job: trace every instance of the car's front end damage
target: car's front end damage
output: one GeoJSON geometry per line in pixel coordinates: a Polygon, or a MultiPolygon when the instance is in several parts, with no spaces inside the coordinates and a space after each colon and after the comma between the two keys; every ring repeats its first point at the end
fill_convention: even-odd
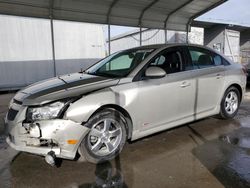
{"type": "Polygon", "coordinates": [[[59,78],[53,80],[49,80],[50,83],[44,82],[33,85],[17,93],[10,103],[8,112],[6,116],[5,121],[9,134],[6,140],[9,145],[16,150],[48,157],[47,162],[52,164],[54,163],[53,158],[59,158],[74,159],[76,155],[79,146],[82,140],[89,131],[89,128],[83,125],[83,122],[77,122],[66,117],[65,114],[69,106],[79,99],[82,98],[85,93],[90,91],[95,90],[117,83],[118,82],[109,82],[105,79],[96,80],[96,77],[91,77],[80,73],[80,83],[78,79],[74,79],[71,77],[76,77],[75,75],[67,77],[69,79],[59,78]],[[75,82],[79,82],[79,84],[75,84],[75,82]],[[40,88],[36,86],[40,84],[40,88]]]}
{"type": "Polygon", "coordinates": [[[20,106],[16,104],[13,104],[8,113],[6,117],[6,123],[8,127],[9,131],[9,135],[7,139],[8,144],[13,148],[17,150],[45,156],[52,152],[57,157],[61,158],[74,159],[79,145],[81,141],[88,132],[88,128],[79,123],[72,121],[73,120],[57,119],[58,118],[53,119],[35,120],[36,121],[27,120],[27,115],[28,107],[20,106]]]}

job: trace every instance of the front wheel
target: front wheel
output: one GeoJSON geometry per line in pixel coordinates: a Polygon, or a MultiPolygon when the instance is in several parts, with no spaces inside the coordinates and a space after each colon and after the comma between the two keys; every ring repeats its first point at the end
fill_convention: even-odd
{"type": "Polygon", "coordinates": [[[91,127],[90,131],[83,140],[79,148],[79,153],[88,161],[94,163],[99,163],[107,161],[112,159],[116,157],[121,151],[126,141],[126,122],[124,117],[119,112],[112,110],[105,110],[99,113],[98,113],[91,118],[87,124],[91,127]]]}
{"type": "Polygon", "coordinates": [[[237,114],[240,104],[240,94],[239,90],[235,87],[231,87],[227,89],[221,102],[221,107],[220,114],[221,118],[225,119],[229,119],[233,118],[237,114]]]}

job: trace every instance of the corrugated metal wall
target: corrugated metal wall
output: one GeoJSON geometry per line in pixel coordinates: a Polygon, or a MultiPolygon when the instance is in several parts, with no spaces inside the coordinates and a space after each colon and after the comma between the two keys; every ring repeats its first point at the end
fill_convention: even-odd
{"type": "MultiPolygon", "coordinates": [[[[54,76],[53,62],[52,57],[52,48],[50,24],[49,20],[42,19],[8,16],[0,15],[0,86],[0,90],[3,90],[11,88],[19,88],[43,79],[49,78],[54,76]]],[[[56,59],[57,75],[79,71],[81,67],[86,68],[101,58],[105,57],[105,37],[102,25],[62,21],[54,21],[55,55],[56,59]]]]}

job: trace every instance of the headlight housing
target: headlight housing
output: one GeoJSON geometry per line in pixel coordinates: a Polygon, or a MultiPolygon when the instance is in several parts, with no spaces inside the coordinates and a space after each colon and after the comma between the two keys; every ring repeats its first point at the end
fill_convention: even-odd
{"type": "Polygon", "coordinates": [[[66,104],[66,102],[62,101],[56,101],[58,102],[51,103],[41,107],[32,107],[28,108],[27,113],[27,120],[33,121],[40,120],[45,120],[58,118],[63,110],[66,104]]]}

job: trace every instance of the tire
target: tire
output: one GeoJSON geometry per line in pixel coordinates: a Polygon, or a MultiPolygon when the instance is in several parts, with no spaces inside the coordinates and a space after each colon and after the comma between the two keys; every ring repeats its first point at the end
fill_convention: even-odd
{"type": "Polygon", "coordinates": [[[91,117],[86,126],[90,128],[89,132],[82,141],[80,145],[78,150],[80,155],[84,157],[87,161],[95,164],[100,163],[111,160],[117,156],[122,150],[127,139],[127,135],[126,128],[127,125],[124,116],[120,113],[114,110],[110,109],[106,109],[98,113],[91,117]]]}
{"type": "Polygon", "coordinates": [[[240,104],[241,100],[241,96],[239,90],[237,88],[232,86],[233,87],[228,88],[225,93],[221,102],[220,107],[220,118],[225,119],[231,119],[235,117],[238,111],[240,104]]]}

